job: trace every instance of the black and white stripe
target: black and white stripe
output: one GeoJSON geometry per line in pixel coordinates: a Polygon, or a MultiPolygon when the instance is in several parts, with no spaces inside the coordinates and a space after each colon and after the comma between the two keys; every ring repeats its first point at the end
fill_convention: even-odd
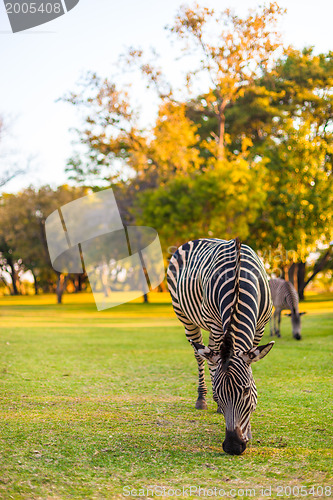
{"type": "Polygon", "coordinates": [[[197,409],[207,409],[206,398],[207,391],[204,372],[204,361],[207,360],[212,381],[214,399],[225,416],[226,424],[226,438],[222,447],[229,453],[238,454],[243,451],[250,436],[249,418],[251,413],[256,407],[257,393],[250,364],[266,355],[272,347],[273,341],[266,346],[257,347],[260,341],[272,311],[271,298],[265,271],[258,257],[250,247],[240,244],[238,240],[200,239],[183,244],[171,258],[167,274],[168,284],[176,314],[184,326],[187,339],[192,343],[197,361],[199,374],[197,409]],[[208,347],[203,346],[201,328],[210,331],[208,347]]]}
{"type": "Polygon", "coordinates": [[[290,310],[291,314],[286,314],[291,317],[292,325],[292,332],[295,339],[300,340],[301,338],[301,317],[305,312],[299,313],[299,299],[297,291],[291,282],[278,278],[272,278],[269,282],[274,308],[274,314],[270,324],[270,328],[271,336],[276,335],[281,338],[280,328],[281,318],[281,310],[290,310]]]}

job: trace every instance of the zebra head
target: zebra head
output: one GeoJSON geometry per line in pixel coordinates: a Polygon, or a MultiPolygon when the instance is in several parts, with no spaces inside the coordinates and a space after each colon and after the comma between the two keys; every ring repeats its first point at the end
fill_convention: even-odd
{"type": "Polygon", "coordinates": [[[291,317],[292,325],[292,331],[293,337],[297,340],[301,340],[301,316],[307,313],[305,312],[299,312],[294,308],[293,308],[291,313],[286,313],[286,317],[287,316],[291,317]]]}
{"type": "Polygon", "coordinates": [[[194,342],[192,344],[199,355],[216,365],[216,370],[213,385],[214,400],[217,402],[224,415],[226,427],[225,439],[223,443],[223,449],[226,453],[234,455],[240,455],[246,448],[246,443],[251,439],[250,422],[251,413],[256,409],[257,401],[257,391],[252,372],[251,364],[261,359],[270,351],[274,344],[273,341],[263,346],[254,347],[245,352],[235,349],[233,334],[230,331],[225,334],[220,351],[214,351],[209,348],[194,342]]]}

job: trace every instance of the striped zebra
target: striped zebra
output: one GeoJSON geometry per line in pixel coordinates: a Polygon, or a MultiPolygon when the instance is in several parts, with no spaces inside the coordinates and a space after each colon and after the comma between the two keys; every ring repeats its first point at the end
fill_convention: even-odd
{"type": "Polygon", "coordinates": [[[240,244],[238,239],[229,241],[217,239],[200,239],[183,244],[171,258],[167,274],[168,285],[176,315],[184,326],[187,339],[193,346],[199,374],[197,409],[207,409],[206,398],[207,390],[204,373],[205,359],[208,363],[213,389],[213,397],[218,405],[218,411],[223,412],[226,425],[226,431],[223,448],[226,453],[239,455],[245,450],[247,441],[251,439],[250,416],[257,404],[257,392],[252,373],[251,364],[265,356],[273,346],[274,342],[258,347],[266,325],[270,318],[272,311],[271,297],[265,271],[258,257],[250,247],[240,244]],[[210,332],[208,347],[204,346],[201,332],[201,328],[210,332]]]}
{"type": "Polygon", "coordinates": [[[300,340],[301,338],[301,316],[305,314],[305,312],[299,312],[299,299],[298,294],[292,283],[279,278],[271,278],[269,282],[274,308],[274,314],[270,322],[270,332],[271,336],[276,335],[281,338],[280,330],[281,316],[281,311],[286,309],[292,312],[286,315],[291,317],[292,325],[292,334],[295,339],[300,340]]]}

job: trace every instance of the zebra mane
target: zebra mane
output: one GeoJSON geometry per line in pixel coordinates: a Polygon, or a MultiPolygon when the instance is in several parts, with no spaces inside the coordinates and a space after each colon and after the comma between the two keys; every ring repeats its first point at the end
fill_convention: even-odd
{"type": "Polygon", "coordinates": [[[288,290],[291,298],[292,303],[291,304],[291,311],[295,316],[297,313],[297,312],[294,301],[293,292],[294,287],[291,282],[287,281],[285,281],[285,286],[288,290]]]}
{"type": "Polygon", "coordinates": [[[221,356],[223,365],[223,369],[226,370],[228,366],[229,362],[234,350],[234,336],[232,330],[232,326],[234,319],[237,304],[239,297],[239,283],[240,279],[241,259],[241,244],[240,240],[236,237],[235,242],[236,255],[234,272],[235,278],[233,294],[233,300],[230,312],[230,316],[227,328],[221,346],[221,356]]]}

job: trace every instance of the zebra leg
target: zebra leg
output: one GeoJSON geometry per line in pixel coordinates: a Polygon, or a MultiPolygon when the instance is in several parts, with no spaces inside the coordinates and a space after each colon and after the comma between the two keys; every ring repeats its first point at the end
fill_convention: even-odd
{"type": "Polygon", "coordinates": [[[216,369],[217,368],[216,365],[208,361],[207,361],[209,369],[211,381],[213,394],[213,400],[217,403],[218,403],[218,399],[214,390],[214,381],[216,369]]]}
{"type": "Polygon", "coordinates": [[[222,413],[222,411],[218,404],[218,399],[216,394],[214,390],[214,382],[215,374],[217,366],[216,365],[209,362],[208,361],[209,371],[210,369],[210,374],[212,385],[213,395],[213,399],[217,404],[217,413],[222,413]]]}
{"type": "Polygon", "coordinates": [[[276,310],[274,310],[273,317],[272,316],[273,328],[273,335],[277,334],[276,333],[276,310]]]}
{"type": "Polygon", "coordinates": [[[278,321],[279,313],[276,309],[274,312],[273,318],[274,324],[274,333],[275,335],[279,336],[279,330],[278,321]]]}
{"type": "MultiPolygon", "coordinates": [[[[213,399],[217,404],[217,413],[222,413],[222,411],[218,405],[218,399],[216,394],[214,390],[214,383],[215,373],[217,368],[216,364],[207,361],[209,369],[212,387],[213,395],[213,399]]],[[[211,333],[208,346],[211,350],[215,350],[216,348],[216,344],[214,340],[213,339],[214,334],[212,333],[211,333]]],[[[218,335],[220,335],[220,332],[218,332],[218,335]]]]}
{"type": "MultiPolygon", "coordinates": [[[[194,353],[195,357],[197,361],[198,367],[198,398],[195,405],[195,409],[207,409],[206,397],[207,393],[207,388],[205,380],[205,360],[195,352],[194,353]]],[[[203,340],[201,331],[200,327],[193,325],[193,329],[187,326],[185,329],[185,334],[188,341],[194,341],[202,344],[203,340]]]]}
{"type": "Polygon", "coordinates": [[[281,317],[281,311],[279,311],[278,316],[278,323],[277,336],[280,337],[281,337],[280,331],[281,317]]]}
{"type": "Polygon", "coordinates": [[[274,329],[275,331],[274,324],[274,318],[273,315],[270,319],[270,336],[273,337],[274,335],[274,329]]]}

